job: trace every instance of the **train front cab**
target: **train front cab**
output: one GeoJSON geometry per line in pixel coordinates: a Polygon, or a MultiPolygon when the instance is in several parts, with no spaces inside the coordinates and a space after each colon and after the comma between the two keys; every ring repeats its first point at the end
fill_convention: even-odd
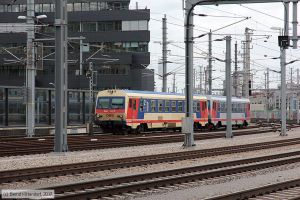
{"type": "Polygon", "coordinates": [[[126,115],[125,111],[126,107],[126,100],[125,96],[121,94],[118,97],[118,94],[114,94],[113,92],[109,93],[108,91],[104,91],[97,95],[96,110],[95,124],[99,125],[102,128],[103,132],[112,132],[121,131],[125,129],[126,129],[126,115]]]}

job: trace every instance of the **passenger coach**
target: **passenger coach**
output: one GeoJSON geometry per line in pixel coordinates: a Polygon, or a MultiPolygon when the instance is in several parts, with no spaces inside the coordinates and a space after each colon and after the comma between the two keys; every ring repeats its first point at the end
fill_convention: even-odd
{"type": "MultiPolygon", "coordinates": [[[[144,91],[118,90],[106,90],[98,93],[95,111],[95,123],[101,127],[104,132],[124,131],[129,133],[133,130],[138,133],[150,129],[167,129],[180,130],[182,126],[182,118],[185,117],[185,96],[181,94],[152,92],[144,91]]],[[[225,97],[213,97],[202,95],[195,95],[193,100],[194,120],[195,128],[201,128],[205,126],[212,128],[225,125],[226,117],[224,114],[226,104],[225,97]],[[210,102],[212,102],[212,109],[210,106],[210,102]],[[209,121],[209,115],[210,114],[211,118],[209,121]]],[[[250,119],[247,110],[249,102],[245,99],[233,99],[233,108],[245,108],[243,109],[233,109],[234,113],[232,119],[236,125],[247,125],[250,119]]]]}

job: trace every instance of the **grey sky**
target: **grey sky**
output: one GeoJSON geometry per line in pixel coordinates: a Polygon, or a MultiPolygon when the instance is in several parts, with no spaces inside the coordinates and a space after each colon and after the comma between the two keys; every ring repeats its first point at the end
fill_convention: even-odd
{"type": "MultiPolygon", "coordinates": [[[[277,42],[278,31],[271,30],[270,27],[283,27],[283,3],[272,3],[270,4],[255,4],[233,5],[207,6],[195,8],[195,13],[201,14],[214,15],[206,17],[195,17],[195,36],[199,35],[206,32],[210,29],[214,30],[238,21],[242,19],[237,17],[252,17],[250,19],[216,32],[216,34],[232,34],[232,45],[237,41],[239,50],[242,54],[241,43],[244,38],[241,34],[244,34],[245,28],[248,27],[254,30],[254,35],[270,35],[269,39],[262,36],[253,36],[253,40],[251,52],[251,69],[254,76],[254,80],[255,88],[264,88],[264,74],[267,67],[277,70],[281,69],[279,60],[271,60],[267,58],[279,57],[279,49],[277,42]],[[229,16],[227,17],[218,17],[220,16],[229,16]],[[261,12],[266,14],[258,13],[261,12]]],[[[151,18],[149,27],[151,32],[151,40],[149,49],[151,53],[151,63],[149,67],[154,69],[158,73],[158,61],[161,56],[161,45],[153,42],[162,40],[162,26],[161,19],[166,13],[168,24],[168,40],[172,42],[168,47],[170,51],[169,60],[175,63],[168,64],[168,71],[178,71],[177,80],[177,86],[180,92],[184,85],[184,64],[183,21],[184,17],[182,7],[182,0],[137,0],[131,2],[131,8],[135,7],[135,2],[139,2],[139,8],[143,8],[148,7],[151,11],[151,18]]],[[[216,78],[213,82],[213,88],[221,88],[224,77],[224,63],[216,61],[213,64],[214,73],[212,78],[216,78]]],[[[207,51],[207,36],[195,40],[195,57],[202,57],[200,54],[207,51]]],[[[213,56],[224,59],[225,42],[213,42],[213,56]]],[[[300,57],[299,50],[288,49],[287,54],[287,61],[300,57]]],[[[200,65],[207,66],[207,60],[202,58],[195,58],[194,63],[197,72],[200,65]]],[[[276,87],[280,80],[278,74],[272,72],[271,76],[271,87],[276,87]]],[[[157,90],[161,91],[161,81],[156,75],[156,82],[157,90]]],[[[291,67],[296,70],[300,62],[288,66],[287,71],[291,67]]],[[[172,76],[168,77],[168,88],[172,86],[172,76]]],[[[225,36],[214,35],[213,39],[221,38],[225,36]]],[[[238,68],[242,69],[242,63],[240,63],[238,68]]],[[[241,62],[241,55],[239,59],[241,62]]]]}

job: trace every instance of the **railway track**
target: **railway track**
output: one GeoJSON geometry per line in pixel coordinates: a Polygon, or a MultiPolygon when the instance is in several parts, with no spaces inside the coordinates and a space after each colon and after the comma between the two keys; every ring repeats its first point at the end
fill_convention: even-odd
{"type": "MultiPolygon", "coordinates": [[[[109,160],[96,161],[61,165],[49,166],[16,170],[2,171],[0,173],[0,183],[4,183],[34,179],[51,177],[65,175],[76,174],[107,170],[129,167],[139,166],[162,163],[172,162],[191,159],[195,159],[204,157],[215,156],[259,150],[266,149],[295,145],[300,144],[300,138],[298,139],[291,139],[276,141],[259,143],[242,145],[226,147],[220,147],[211,149],[197,150],[182,152],[152,155],[137,157],[133,157],[109,160]]],[[[279,156],[286,156],[286,154],[278,155],[279,156]]],[[[300,154],[300,151],[295,153],[300,154]]]]}
{"type": "Polygon", "coordinates": [[[274,184],[271,184],[242,191],[235,193],[225,195],[221,195],[216,197],[204,199],[207,200],[222,200],[247,199],[256,200],[254,199],[261,200],[279,199],[292,200],[296,200],[300,199],[300,179],[293,179],[295,180],[291,180],[274,184]]]}
{"type": "Polygon", "coordinates": [[[141,174],[103,179],[81,182],[77,183],[60,185],[42,189],[55,189],[55,199],[84,199],[97,198],[112,197],[115,195],[125,195],[143,191],[147,191],[158,188],[172,187],[186,183],[192,182],[196,182],[218,177],[235,175],[256,170],[260,170],[283,165],[300,162],[300,158],[299,151],[280,154],[238,160],[199,166],[170,170],[141,174]]]}
{"type": "MultiPolygon", "coordinates": [[[[88,137],[78,136],[70,137],[68,140],[69,151],[93,150],[94,149],[116,148],[143,145],[156,144],[180,142],[184,140],[184,134],[171,134],[169,135],[158,135],[150,136],[152,135],[132,136],[119,136],[115,137],[109,136],[94,136],[88,137]]],[[[54,141],[53,143],[53,138],[39,138],[35,139],[31,138],[27,139],[21,138],[23,139],[11,139],[7,141],[0,140],[0,157],[9,156],[17,156],[22,155],[35,154],[48,153],[53,151],[54,141]]],[[[233,134],[236,136],[244,135],[257,134],[269,132],[274,131],[274,129],[266,128],[265,129],[247,130],[234,131],[233,134]]],[[[195,140],[200,140],[218,138],[224,137],[226,133],[220,132],[206,134],[200,133],[195,134],[195,140]]]]}

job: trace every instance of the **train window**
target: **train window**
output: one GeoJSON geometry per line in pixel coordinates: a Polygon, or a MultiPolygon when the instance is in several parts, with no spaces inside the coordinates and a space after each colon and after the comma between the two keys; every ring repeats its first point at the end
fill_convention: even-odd
{"type": "Polygon", "coordinates": [[[132,108],[132,99],[129,99],[129,108],[132,108]]]}
{"type": "Polygon", "coordinates": [[[171,104],[171,106],[172,112],[176,112],[176,101],[172,101],[171,104]]]}
{"type": "Polygon", "coordinates": [[[196,111],[197,102],[195,101],[193,101],[193,112],[197,112],[196,111]]]}
{"type": "Polygon", "coordinates": [[[182,101],[178,101],[178,112],[183,112],[183,102],[182,101]]]}
{"type": "Polygon", "coordinates": [[[145,108],[145,104],[146,100],[141,99],[140,102],[140,111],[143,112],[144,112],[146,107],[145,108]]]}
{"type": "Polygon", "coordinates": [[[144,110],[144,100],[141,99],[140,102],[140,111],[143,112],[144,110]]]}
{"type": "Polygon", "coordinates": [[[100,98],[98,98],[97,107],[99,109],[108,109],[110,104],[110,99],[107,97],[103,97],[105,98],[102,97],[100,98]]]}
{"type": "Polygon", "coordinates": [[[151,112],[155,112],[156,110],[156,100],[151,100],[151,112]]]}
{"type": "Polygon", "coordinates": [[[138,101],[134,100],[133,101],[133,110],[134,110],[138,109],[135,107],[137,106],[136,103],[138,101]]]}
{"type": "Polygon", "coordinates": [[[165,112],[170,112],[170,101],[165,101],[165,112]]]}
{"type": "Polygon", "coordinates": [[[148,112],[149,110],[149,102],[146,100],[144,100],[144,112],[148,112]]]}
{"type": "Polygon", "coordinates": [[[197,102],[196,112],[200,112],[200,102],[197,102]]]}
{"type": "Polygon", "coordinates": [[[123,109],[124,107],[124,103],[125,99],[121,97],[122,98],[118,97],[113,97],[111,101],[111,108],[114,109],[123,109]]]}
{"type": "Polygon", "coordinates": [[[163,110],[163,100],[158,100],[158,112],[162,112],[163,110]]]}
{"type": "Polygon", "coordinates": [[[221,112],[225,112],[225,103],[224,102],[220,102],[220,104],[221,110],[220,108],[221,112]]]}

